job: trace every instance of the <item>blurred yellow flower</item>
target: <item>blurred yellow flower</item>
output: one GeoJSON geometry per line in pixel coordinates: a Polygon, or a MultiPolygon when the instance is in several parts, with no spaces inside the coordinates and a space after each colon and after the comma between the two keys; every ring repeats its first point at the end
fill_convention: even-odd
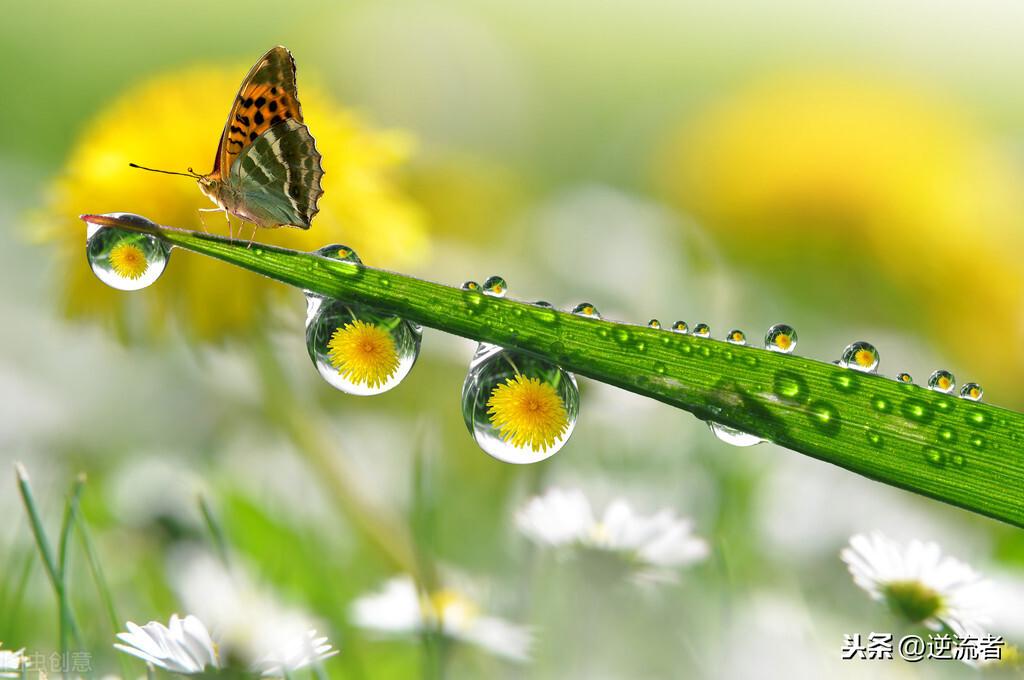
{"type": "Polygon", "coordinates": [[[342,328],[336,329],[328,343],[330,362],[342,376],[356,384],[377,387],[385,384],[398,368],[399,362],[397,350],[390,333],[382,327],[356,319],[342,328]]]}
{"type": "Polygon", "coordinates": [[[115,273],[122,277],[137,281],[147,271],[149,264],[144,252],[136,245],[129,243],[119,243],[110,250],[109,261],[115,273]]]}
{"type": "MultiPolygon", "coordinates": [[[[129,162],[177,171],[190,166],[203,173],[211,170],[218,138],[245,67],[193,68],[149,80],[121,94],[85,128],[50,191],[36,234],[60,247],[60,269],[67,313],[77,317],[98,317],[125,326],[128,295],[108,289],[92,276],[84,257],[85,233],[76,215],[85,212],[136,212],[165,225],[202,229],[199,208],[213,207],[193,181],[130,169],[129,162]]],[[[346,242],[370,265],[402,269],[424,260],[428,245],[424,212],[396,186],[395,171],[409,156],[414,143],[406,133],[373,131],[350,112],[339,108],[300,71],[299,86],[304,115],[323,155],[325,194],[320,203],[321,210],[309,231],[287,228],[258,231],[257,240],[309,251],[331,242],[346,242]]],[[[184,329],[198,339],[219,339],[246,331],[261,318],[272,296],[288,292],[286,287],[204,257],[181,253],[159,283],[145,292],[150,329],[158,331],[176,316],[184,329]]],[[[204,221],[209,232],[228,233],[223,215],[207,215],[204,221]]],[[[244,225],[246,238],[252,225],[244,225]]]]}
{"type": "Polygon", "coordinates": [[[494,389],[487,403],[489,416],[493,425],[499,429],[501,438],[515,447],[528,447],[535,452],[549,449],[565,431],[568,425],[568,415],[564,404],[556,389],[549,383],[519,373],[494,389]]]}
{"type": "Polygon", "coordinates": [[[874,319],[909,323],[923,330],[950,354],[999,378],[1020,376],[1024,365],[1019,349],[1024,339],[1024,270],[1019,261],[1024,248],[1024,177],[1008,152],[949,103],[920,92],[915,85],[840,73],[781,75],[740,90],[682,124],[658,157],[659,182],[676,202],[723,238],[746,263],[766,269],[776,283],[807,294],[847,291],[858,299],[852,307],[868,311],[874,319]],[[824,276],[839,281],[806,286],[813,276],[824,276]],[[992,348],[981,357],[978,346],[992,348]]]}

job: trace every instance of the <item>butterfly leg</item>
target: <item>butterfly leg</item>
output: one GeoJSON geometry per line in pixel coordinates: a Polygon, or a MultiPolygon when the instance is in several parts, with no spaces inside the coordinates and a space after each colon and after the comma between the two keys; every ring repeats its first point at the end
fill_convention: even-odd
{"type": "MultiPolygon", "coordinates": [[[[258,229],[258,225],[253,222],[253,229],[252,234],[247,246],[248,249],[251,249],[253,243],[258,229]]],[[[241,231],[241,226],[240,229],[241,231]]]]}
{"type": "Polygon", "coordinates": [[[198,211],[200,214],[200,218],[204,233],[209,233],[207,226],[203,217],[203,213],[212,212],[218,212],[224,210],[220,208],[199,208],[198,211]]]}

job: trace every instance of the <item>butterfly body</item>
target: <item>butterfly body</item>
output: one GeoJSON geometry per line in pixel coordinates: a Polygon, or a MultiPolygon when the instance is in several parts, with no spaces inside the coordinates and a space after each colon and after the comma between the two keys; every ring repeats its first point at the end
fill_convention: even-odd
{"type": "Polygon", "coordinates": [[[303,121],[295,83],[295,64],[290,52],[279,45],[267,52],[253,67],[241,85],[222,133],[212,172],[198,178],[199,187],[219,208],[261,227],[293,226],[308,229],[318,209],[318,201],[322,193],[322,157],[308,128],[303,121]]]}

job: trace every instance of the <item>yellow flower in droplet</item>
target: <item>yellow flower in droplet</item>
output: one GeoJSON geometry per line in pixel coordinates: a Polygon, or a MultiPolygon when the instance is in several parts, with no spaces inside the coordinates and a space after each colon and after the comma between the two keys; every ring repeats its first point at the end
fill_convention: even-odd
{"type": "Polygon", "coordinates": [[[792,345],[792,336],[785,333],[781,333],[774,338],[775,345],[779,348],[783,350],[788,350],[792,345]]]}
{"type": "Polygon", "coordinates": [[[872,366],[875,362],[875,355],[870,350],[864,349],[860,349],[855,352],[854,359],[855,363],[860,366],[866,368],[872,366]]]}
{"type": "Polygon", "coordinates": [[[936,386],[941,390],[946,391],[950,389],[953,384],[952,380],[948,377],[944,375],[940,375],[936,381],[936,386]]]}
{"type": "Polygon", "coordinates": [[[554,445],[568,427],[568,413],[562,400],[553,386],[546,382],[519,373],[494,389],[487,403],[490,420],[504,441],[518,448],[528,447],[534,452],[545,450],[554,445]]]}
{"type": "Polygon", "coordinates": [[[399,363],[398,355],[395,343],[390,333],[380,326],[357,319],[335,330],[328,344],[330,362],[342,376],[356,384],[378,387],[384,384],[397,370],[399,363]]]}
{"type": "MultiPolygon", "coordinates": [[[[244,334],[264,319],[271,303],[295,295],[289,288],[203,256],[183,253],[166,271],[160,283],[140,297],[129,298],[96,280],[82,256],[86,236],[78,214],[126,211],[141,214],[161,224],[201,230],[228,235],[224,214],[201,215],[197,209],[213,207],[192,180],[129,169],[128,162],[172,170],[210,171],[228,109],[249,64],[241,63],[228,68],[208,67],[189,68],[151,79],[126,90],[86,125],[49,190],[47,203],[33,226],[33,235],[58,246],[63,261],[55,269],[61,276],[65,310],[73,317],[100,318],[116,325],[131,314],[134,321],[143,313],[144,324],[130,324],[159,333],[175,318],[197,340],[216,340],[244,334]]],[[[257,231],[256,240],[311,252],[330,242],[346,243],[368,264],[401,270],[422,262],[429,255],[425,213],[396,183],[396,172],[413,152],[414,142],[407,133],[375,130],[327,96],[300,61],[298,90],[305,119],[323,156],[324,176],[320,210],[308,231],[290,228],[257,231]]],[[[241,238],[249,240],[253,226],[241,226],[241,238]]],[[[234,234],[239,235],[239,219],[232,218],[234,234]]]]}
{"type": "Polygon", "coordinates": [[[148,270],[149,262],[144,252],[137,245],[130,243],[119,243],[110,250],[108,257],[112,268],[118,276],[133,280],[139,279],[148,270]]]}

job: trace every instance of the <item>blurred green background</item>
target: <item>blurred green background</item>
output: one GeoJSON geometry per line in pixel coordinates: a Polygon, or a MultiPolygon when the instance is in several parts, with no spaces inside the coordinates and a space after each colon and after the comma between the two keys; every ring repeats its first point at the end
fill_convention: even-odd
{"type": "MultiPolygon", "coordinates": [[[[1024,160],[1023,5],[1007,0],[971,2],[568,2],[127,3],[102,1],[8,6],[0,30],[6,89],[0,138],[0,312],[0,637],[6,648],[55,649],[56,610],[43,572],[35,562],[17,608],[10,599],[33,547],[15,486],[12,461],[25,462],[54,533],[69,482],[79,470],[90,476],[83,503],[122,617],[140,622],[186,612],[185,554],[210,544],[195,499],[200,489],[215,507],[238,559],[269,596],[316,619],[342,653],[325,665],[332,678],[410,678],[420,673],[416,641],[383,641],[352,626],[346,612],[353,599],[396,573],[397,566],[364,529],[382,519],[401,529],[384,533],[386,544],[409,534],[424,564],[450,565],[487,584],[485,608],[536,630],[533,663],[514,666],[467,647],[452,657],[449,677],[595,678],[951,676],[975,672],[954,662],[849,664],[838,661],[843,633],[893,629],[884,612],[854,587],[837,555],[852,533],[880,528],[894,537],[934,539],[1020,596],[1024,546],[1018,530],[881,485],[774,446],[731,449],[687,413],[583,380],[580,420],[564,451],[535,467],[505,466],[477,449],[462,422],[458,399],[473,343],[426,330],[419,364],[400,387],[374,399],[341,395],[320,380],[305,354],[301,295],[177,252],[156,286],[134,294],[110,293],[85,269],[81,212],[138,211],[159,222],[197,229],[202,196],[190,182],[98,166],[103,154],[206,171],[234,90],[249,64],[275,43],[293,50],[308,124],[320,141],[339,140],[332,158],[347,183],[324,195],[322,216],[301,244],[349,242],[367,262],[454,285],[500,272],[514,297],[570,306],[587,299],[613,320],[709,322],[716,338],[735,326],[755,340],[775,321],[797,327],[800,353],[829,362],[852,340],[869,340],[880,350],[883,374],[907,370],[921,383],[937,367],[984,385],[987,402],[1024,409],[1024,160]],[[516,532],[511,516],[528,496],[552,485],[584,488],[599,508],[618,496],[649,513],[668,506],[693,519],[712,556],[654,594],[537,552],[516,532]]],[[[99,673],[121,673],[85,564],[72,557],[74,600],[99,673]]],[[[996,632],[1024,640],[1024,609],[1010,605],[996,632]]]]}

